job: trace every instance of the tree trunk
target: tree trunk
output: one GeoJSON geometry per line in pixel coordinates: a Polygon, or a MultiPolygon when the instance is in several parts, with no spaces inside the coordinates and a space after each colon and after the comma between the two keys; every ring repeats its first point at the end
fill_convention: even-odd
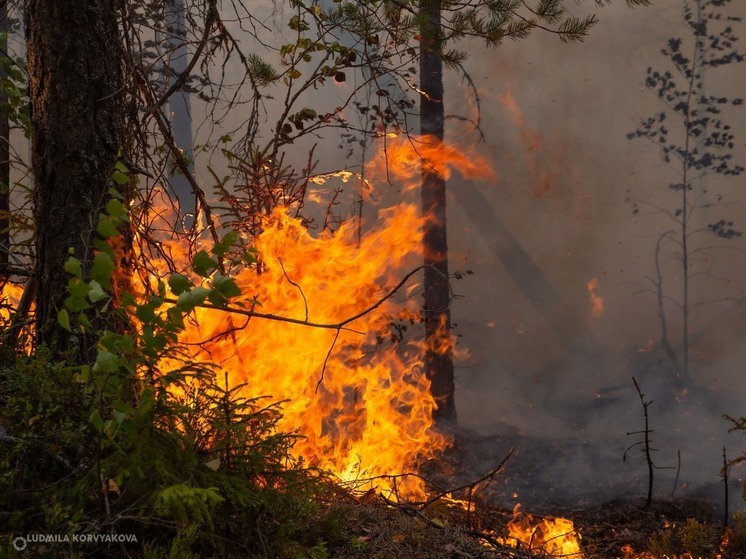
{"type": "MultiPolygon", "coordinates": [[[[187,68],[189,61],[189,54],[186,34],[185,11],[184,0],[168,0],[164,9],[166,32],[165,48],[168,67],[164,69],[167,79],[167,88],[171,86],[187,68]]],[[[168,101],[172,133],[176,146],[182,150],[189,163],[190,172],[194,169],[193,160],[194,152],[191,114],[190,93],[183,87],[173,93],[168,101]]],[[[196,196],[187,178],[176,169],[169,181],[177,197],[184,226],[188,229],[193,222],[196,209],[196,196]]]]}
{"type": "MultiPolygon", "coordinates": [[[[437,161],[426,163],[422,163],[422,212],[426,220],[424,234],[424,302],[423,311],[428,348],[425,358],[426,373],[431,382],[431,391],[438,404],[434,417],[437,423],[442,426],[456,422],[456,414],[454,395],[454,374],[452,349],[449,344],[441,345],[442,336],[450,334],[450,288],[448,278],[448,266],[446,216],[446,185],[444,175],[437,161]]],[[[425,142],[442,143],[444,136],[444,121],[442,61],[439,56],[440,44],[440,0],[424,0],[419,9],[423,19],[420,43],[421,48],[420,67],[420,119],[421,133],[425,142]]]]}
{"type": "MultiPolygon", "coordinates": [[[[10,206],[10,125],[8,113],[3,111],[0,115],[0,212],[5,212],[5,216],[9,216],[10,206]]],[[[0,217],[0,275],[10,277],[8,270],[10,251],[10,217],[0,217]]],[[[0,4],[0,33],[8,34],[9,29],[7,1],[0,4]]],[[[6,56],[7,50],[7,34],[4,39],[0,40],[0,49],[2,49],[2,56],[6,56]]],[[[7,104],[7,96],[0,91],[0,104],[7,104]]],[[[0,80],[7,78],[5,70],[0,67],[0,80]]]]}
{"type": "Polygon", "coordinates": [[[93,255],[91,240],[100,210],[106,202],[111,174],[123,141],[125,104],[116,4],[115,0],[26,0],[24,5],[32,131],[32,161],[35,183],[34,196],[37,251],[35,275],[37,280],[36,317],[37,342],[46,344],[57,355],[67,354],[78,361],[88,360],[93,350],[92,340],[80,335],[74,325],[72,334],[63,329],[57,321],[57,314],[65,297],[69,277],[63,267],[70,251],[88,268],[93,255]]]}

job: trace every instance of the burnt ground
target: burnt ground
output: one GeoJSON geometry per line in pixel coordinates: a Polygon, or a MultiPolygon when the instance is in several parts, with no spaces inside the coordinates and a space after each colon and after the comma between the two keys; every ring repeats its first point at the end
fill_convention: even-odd
{"type": "MultiPolygon", "coordinates": [[[[654,486],[654,500],[651,507],[646,507],[647,483],[647,467],[642,455],[631,455],[625,462],[616,448],[610,453],[605,442],[590,442],[572,439],[544,439],[512,432],[489,435],[461,430],[454,437],[454,446],[423,470],[423,475],[442,490],[467,486],[454,494],[455,498],[468,498],[469,487],[504,462],[503,466],[490,478],[472,487],[472,494],[486,509],[510,511],[517,503],[521,503],[521,510],[535,515],[560,516],[572,519],[582,536],[583,547],[588,557],[599,558],[631,557],[630,548],[639,551],[649,549],[654,534],[684,526],[690,518],[710,527],[712,542],[719,542],[723,533],[724,507],[724,484],[715,477],[714,482],[684,487],[672,497],[672,485],[669,478],[664,487],[654,486]]],[[[745,508],[740,485],[735,479],[729,486],[730,510],[745,508]]],[[[674,477],[676,472],[667,472],[668,478],[674,477]]]]}

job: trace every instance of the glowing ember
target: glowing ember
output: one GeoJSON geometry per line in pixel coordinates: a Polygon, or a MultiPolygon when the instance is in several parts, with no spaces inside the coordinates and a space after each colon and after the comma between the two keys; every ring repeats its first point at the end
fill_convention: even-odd
{"type": "Polygon", "coordinates": [[[23,285],[7,282],[0,287],[0,323],[6,333],[6,341],[10,340],[13,343],[21,344],[26,353],[30,353],[32,349],[32,345],[30,337],[30,326],[27,314],[33,312],[33,302],[30,298],[31,291],[26,294],[26,301],[22,303],[25,290],[25,286],[23,285]]]}
{"type": "Polygon", "coordinates": [[[578,559],[584,557],[580,547],[580,536],[575,529],[572,521],[564,518],[558,518],[546,517],[538,519],[529,514],[521,513],[518,504],[514,511],[514,517],[508,525],[509,537],[506,543],[511,544],[518,548],[522,547],[534,552],[538,552],[550,556],[572,557],[578,559]]]}
{"type": "Polygon", "coordinates": [[[12,283],[5,283],[0,290],[0,323],[5,323],[10,320],[11,315],[17,307],[24,290],[23,286],[12,283]]]}
{"type": "Polygon", "coordinates": [[[604,299],[599,295],[596,292],[599,286],[598,278],[592,278],[587,285],[587,289],[589,294],[591,306],[590,313],[590,317],[597,318],[603,316],[604,312],[604,299]]]}

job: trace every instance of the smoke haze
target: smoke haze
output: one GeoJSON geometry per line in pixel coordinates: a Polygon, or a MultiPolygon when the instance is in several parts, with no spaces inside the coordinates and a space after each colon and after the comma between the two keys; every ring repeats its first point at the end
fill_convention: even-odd
{"type": "MultiPolygon", "coordinates": [[[[676,168],[663,162],[658,147],[645,140],[627,140],[626,134],[635,130],[640,120],[666,108],[652,91],[643,86],[647,68],[673,69],[661,51],[670,37],[690,38],[683,22],[680,1],[630,10],[621,2],[599,11],[600,22],[583,45],[564,45],[548,34],[535,33],[530,39],[471,56],[467,66],[479,92],[485,140],[478,149],[491,159],[498,180],[480,184],[450,183],[451,193],[475,187],[489,204],[493,221],[474,222],[455,194],[451,197],[449,233],[453,269],[474,271],[454,286],[463,297],[453,304],[454,320],[471,357],[459,365],[457,403],[461,424],[486,433],[519,431],[529,436],[567,438],[603,447],[603,455],[569,457],[563,474],[600,477],[620,464],[624,449],[640,438],[626,434],[643,428],[642,405],[631,380],[636,376],[650,405],[658,465],[675,467],[658,473],[665,494],[676,476],[677,451],[682,452],[678,494],[718,481],[724,444],[731,458],[743,452],[743,437],[725,434],[729,425],[720,414],[743,415],[744,299],[744,237],[718,241],[712,234],[697,238],[708,274],[695,277],[692,292],[696,301],[716,300],[695,308],[691,320],[693,389],[687,394],[674,394],[658,353],[661,329],[652,283],[656,240],[673,224],[658,208],[675,208],[677,200],[666,186],[677,179],[676,168]],[[498,248],[504,227],[551,285],[559,301],[531,299],[509,268],[517,263],[498,248]],[[604,314],[594,313],[588,283],[596,278],[595,296],[603,299],[604,314]]],[[[697,228],[724,218],[744,228],[743,178],[710,176],[707,188],[722,203],[699,213],[697,228]]],[[[736,98],[744,96],[743,66],[735,63],[706,74],[707,94],[736,98]]],[[[735,162],[746,161],[746,113],[738,106],[722,115],[736,133],[735,162]]],[[[662,259],[665,295],[678,300],[681,281],[678,261],[670,252],[662,259]]],[[[681,350],[681,324],[673,302],[666,302],[670,338],[677,352],[681,350]]],[[[472,141],[477,136],[454,122],[448,138],[459,143],[472,141]]],[[[449,85],[453,113],[464,103],[453,92],[468,93],[456,79],[449,85]]],[[[643,473],[644,459],[633,452],[627,469],[643,473]]],[[[727,9],[730,16],[746,17],[746,5],[736,2],[727,9]]],[[[739,37],[746,29],[742,21],[734,26],[739,37]]]]}

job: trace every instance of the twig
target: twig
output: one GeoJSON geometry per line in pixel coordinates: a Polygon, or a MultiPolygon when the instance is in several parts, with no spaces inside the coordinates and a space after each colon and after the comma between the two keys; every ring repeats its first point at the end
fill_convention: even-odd
{"type": "Polygon", "coordinates": [[[724,445],[722,451],[723,459],[723,466],[721,476],[723,478],[724,488],[724,511],[723,526],[727,527],[729,523],[729,501],[728,478],[728,464],[726,451],[726,447],[724,445]]]}
{"type": "Polygon", "coordinates": [[[642,451],[645,456],[648,468],[648,489],[646,502],[646,506],[650,507],[652,503],[654,469],[654,465],[651,454],[651,446],[650,435],[652,432],[649,427],[649,421],[648,408],[652,403],[652,401],[646,401],[639,385],[635,377],[631,377],[643,406],[644,416],[644,429],[641,431],[627,433],[628,436],[632,434],[641,433],[644,435],[644,439],[632,445],[626,449],[623,458],[625,461],[629,450],[634,447],[641,444],[643,445],[642,451]]]}
{"type": "Polygon", "coordinates": [[[422,507],[423,509],[445,496],[449,494],[453,494],[461,491],[467,488],[470,492],[470,498],[469,502],[471,502],[471,491],[479,484],[487,480],[492,480],[492,478],[503,470],[505,465],[512,455],[514,451],[514,447],[511,447],[507,454],[497,466],[475,482],[465,484],[459,487],[448,489],[432,497],[425,502],[422,507]]]}
{"type": "MultiPolygon", "coordinates": [[[[45,445],[41,445],[41,449],[56,461],[70,471],[74,473],[75,469],[69,461],[62,456],[53,452],[45,445]]],[[[0,442],[4,442],[18,444],[25,446],[29,445],[29,441],[13,436],[2,433],[0,433],[0,442]]]]}
{"type": "Polygon", "coordinates": [[[288,275],[285,269],[282,259],[278,256],[278,260],[282,270],[285,277],[291,285],[295,286],[298,290],[304,302],[305,316],[305,321],[308,322],[309,315],[308,304],[307,300],[303,291],[300,285],[292,280],[288,275]]]}
{"type": "Polygon", "coordinates": [[[318,393],[319,388],[323,382],[326,368],[329,359],[339,337],[341,329],[337,329],[334,339],[328,350],[323,362],[322,367],[321,374],[316,386],[314,393],[318,393]]]}
{"type": "MultiPolygon", "coordinates": [[[[482,540],[495,550],[498,550],[514,557],[525,558],[532,557],[531,553],[527,554],[520,550],[505,545],[500,542],[490,533],[474,529],[470,527],[461,532],[467,535],[482,540]]],[[[444,524],[436,522],[423,513],[420,509],[415,508],[409,503],[400,503],[386,498],[385,496],[381,495],[381,499],[389,506],[417,518],[430,526],[444,531],[446,527],[444,524]]]]}
{"type": "MultiPolygon", "coordinates": [[[[215,310],[252,317],[290,323],[305,326],[317,328],[340,330],[345,330],[363,335],[366,333],[347,328],[346,326],[373,311],[390,298],[415,274],[421,270],[430,266],[422,265],[417,267],[405,275],[400,282],[379,300],[365,309],[356,314],[336,323],[320,323],[307,320],[303,320],[270,313],[264,313],[227,306],[218,306],[203,303],[197,307],[201,308],[215,310]]],[[[172,304],[176,304],[178,301],[172,298],[165,298],[164,302],[172,304]]]]}

